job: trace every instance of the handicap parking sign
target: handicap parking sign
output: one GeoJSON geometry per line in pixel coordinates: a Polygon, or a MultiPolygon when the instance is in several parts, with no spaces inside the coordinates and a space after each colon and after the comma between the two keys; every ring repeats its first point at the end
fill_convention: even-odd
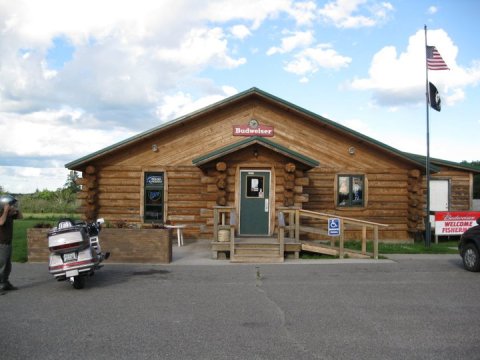
{"type": "Polygon", "coordinates": [[[339,236],[340,234],[340,219],[338,218],[329,218],[328,221],[328,236],[339,236]]]}

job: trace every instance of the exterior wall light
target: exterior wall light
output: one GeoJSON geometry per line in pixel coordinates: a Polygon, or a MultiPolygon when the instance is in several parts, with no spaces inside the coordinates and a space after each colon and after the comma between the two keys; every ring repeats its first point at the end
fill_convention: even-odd
{"type": "Polygon", "coordinates": [[[155,144],[153,144],[152,147],[152,151],[154,152],[158,152],[158,146],[155,144]]]}
{"type": "Polygon", "coordinates": [[[348,152],[350,155],[354,155],[356,151],[356,149],[352,146],[353,147],[349,147],[348,152]]]}

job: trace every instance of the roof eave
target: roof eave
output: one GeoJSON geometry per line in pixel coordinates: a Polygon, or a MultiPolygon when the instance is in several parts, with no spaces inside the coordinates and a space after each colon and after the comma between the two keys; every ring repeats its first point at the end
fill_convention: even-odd
{"type": "Polygon", "coordinates": [[[233,144],[228,145],[224,147],[191,160],[193,164],[200,167],[206,164],[232,153],[253,145],[257,144],[290,158],[304,165],[309,168],[313,168],[318,166],[319,162],[315,160],[288,149],[279,144],[261,137],[250,137],[233,144]]]}

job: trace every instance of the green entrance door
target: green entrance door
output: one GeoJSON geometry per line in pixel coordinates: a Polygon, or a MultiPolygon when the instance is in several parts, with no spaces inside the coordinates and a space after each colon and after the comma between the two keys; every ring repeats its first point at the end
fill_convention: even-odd
{"type": "Polygon", "coordinates": [[[257,235],[264,236],[269,235],[269,218],[270,207],[269,201],[270,179],[270,171],[253,171],[241,170],[241,177],[240,218],[240,235],[257,235]]]}

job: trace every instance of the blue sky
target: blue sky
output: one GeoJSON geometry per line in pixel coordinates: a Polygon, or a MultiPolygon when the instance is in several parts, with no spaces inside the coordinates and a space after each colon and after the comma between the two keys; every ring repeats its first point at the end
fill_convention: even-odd
{"type": "Polygon", "coordinates": [[[430,111],[430,156],[453,161],[480,161],[480,115],[479,111],[480,49],[478,45],[480,2],[473,0],[410,1],[342,0],[320,1],[268,0],[138,0],[134,1],[92,0],[0,0],[0,186],[11,192],[24,193],[61,187],[69,174],[64,164],[158,125],[252,87],[256,87],[403,151],[426,155],[425,58],[424,24],[428,27],[428,44],[436,46],[451,71],[429,71],[429,79],[439,89],[442,100],[442,112],[430,111]]]}

